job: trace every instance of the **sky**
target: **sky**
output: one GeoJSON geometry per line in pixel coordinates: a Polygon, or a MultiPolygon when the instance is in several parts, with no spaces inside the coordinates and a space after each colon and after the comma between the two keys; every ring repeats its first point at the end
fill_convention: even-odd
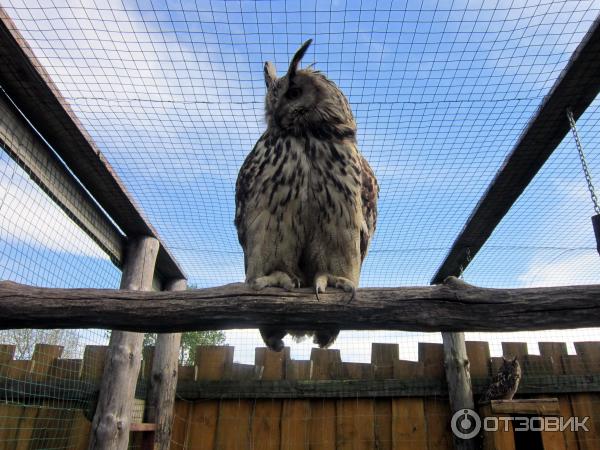
{"type": "MultiPolygon", "coordinates": [[[[315,39],[302,64],[314,63],[347,94],[358,124],[358,145],[373,167],[381,187],[378,227],[361,276],[361,286],[427,285],[483,193],[600,10],[600,1],[442,1],[416,2],[304,1],[76,1],[0,0],[82,122],[196,287],[207,287],[243,280],[243,258],[233,223],[235,178],[242,162],[264,129],[262,64],[272,60],[283,75],[292,54],[308,38],[315,39]]],[[[596,283],[600,269],[590,218],[594,212],[572,137],[568,135],[463,274],[466,282],[487,287],[521,287],[596,283]]],[[[5,155],[0,156],[0,276],[32,284],[71,287],[117,287],[118,273],[90,241],[50,202],[5,155]]],[[[366,358],[372,340],[402,342],[406,357],[414,358],[416,340],[439,340],[438,334],[345,332],[337,343],[350,361],[366,358]]],[[[600,174],[598,99],[577,122],[592,174],[600,174]]],[[[256,332],[229,332],[227,340],[246,356],[261,342],[256,332]]],[[[543,339],[566,340],[600,337],[594,330],[547,333],[543,339]]],[[[305,356],[311,345],[291,343],[294,355],[305,356]]],[[[512,337],[534,343],[542,334],[512,337]]]]}

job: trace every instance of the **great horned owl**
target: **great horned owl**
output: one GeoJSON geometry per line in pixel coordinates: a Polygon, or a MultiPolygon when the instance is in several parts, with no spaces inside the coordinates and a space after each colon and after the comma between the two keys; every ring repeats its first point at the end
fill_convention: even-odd
{"type": "MultiPolygon", "coordinates": [[[[240,243],[243,248],[247,284],[258,290],[272,285],[290,290],[296,287],[313,286],[317,297],[329,287],[341,288],[353,296],[359,281],[360,269],[376,226],[378,185],[372,169],[357,148],[355,123],[348,101],[338,87],[323,74],[310,68],[300,69],[299,64],[312,41],[308,39],[295,54],[285,75],[278,78],[273,63],[265,62],[264,73],[267,90],[265,109],[267,129],[247,157],[239,172],[236,185],[236,211],[235,222],[240,243]]],[[[270,327],[261,329],[261,334],[268,348],[279,351],[283,348],[283,338],[288,331],[297,336],[306,333],[270,327]]],[[[339,329],[329,328],[307,333],[314,336],[314,342],[323,348],[331,345],[339,333],[339,329]]]]}
{"type": "Polygon", "coordinates": [[[516,357],[509,359],[503,357],[503,363],[500,369],[485,393],[483,395],[480,401],[485,402],[492,400],[512,400],[512,399],[518,388],[522,373],[520,365],[516,357]]]}

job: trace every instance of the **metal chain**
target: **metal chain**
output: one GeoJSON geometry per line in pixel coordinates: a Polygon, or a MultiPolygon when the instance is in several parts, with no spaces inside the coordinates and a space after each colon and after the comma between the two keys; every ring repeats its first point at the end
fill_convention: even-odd
{"type": "Polygon", "coordinates": [[[572,111],[569,109],[567,109],[567,117],[573,134],[580,159],[583,171],[585,176],[590,194],[594,207],[595,212],[600,215],[600,208],[593,184],[591,175],[589,171],[587,163],[581,142],[579,138],[575,122],[572,111]]]}

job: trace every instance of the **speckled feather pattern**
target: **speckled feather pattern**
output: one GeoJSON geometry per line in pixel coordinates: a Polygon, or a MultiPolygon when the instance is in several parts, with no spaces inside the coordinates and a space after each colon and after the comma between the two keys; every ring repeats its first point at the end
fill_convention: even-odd
{"type": "Polygon", "coordinates": [[[512,400],[518,389],[521,377],[521,368],[519,363],[516,359],[512,360],[504,359],[503,364],[486,391],[482,396],[481,401],[484,402],[491,400],[512,400]]]}
{"type": "MultiPolygon", "coordinates": [[[[308,70],[297,70],[296,66],[309,45],[305,44],[294,57],[285,77],[276,78],[274,68],[269,62],[265,66],[265,79],[267,86],[265,109],[267,128],[241,166],[236,185],[236,208],[235,223],[240,243],[244,250],[246,281],[255,287],[276,286],[284,287],[317,286],[319,276],[325,274],[325,280],[341,280],[341,287],[358,287],[360,271],[376,226],[379,187],[373,171],[358,149],[356,138],[356,126],[348,101],[336,85],[319,72],[308,70]]],[[[271,349],[283,345],[278,338],[286,333],[281,330],[260,330],[271,349]],[[269,341],[269,335],[277,335],[276,345],[269,341]]],[[[331,345],[338,331],[331,329],[315,333],[315,340],[322,346],[331,345]]]]}

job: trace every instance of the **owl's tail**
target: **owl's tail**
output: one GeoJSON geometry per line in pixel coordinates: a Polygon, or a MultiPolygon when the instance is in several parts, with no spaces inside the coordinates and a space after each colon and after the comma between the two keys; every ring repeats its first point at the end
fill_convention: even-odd
{"type": "Polygon", "coordinates": [[[269,349],[273,351],[280,352],[284,347],[283,338],[288,333],[293,337],[294,341],[299,342],[303,341],[307,337],[313,336],[313,342],[321,348],[327,348],[333,344],[339,333],[340,329],[329,329],[303,332],[303,331],[275,329],[277,328],[267,328],[261,328],[260,332],[264,342],[269,349]]]}

